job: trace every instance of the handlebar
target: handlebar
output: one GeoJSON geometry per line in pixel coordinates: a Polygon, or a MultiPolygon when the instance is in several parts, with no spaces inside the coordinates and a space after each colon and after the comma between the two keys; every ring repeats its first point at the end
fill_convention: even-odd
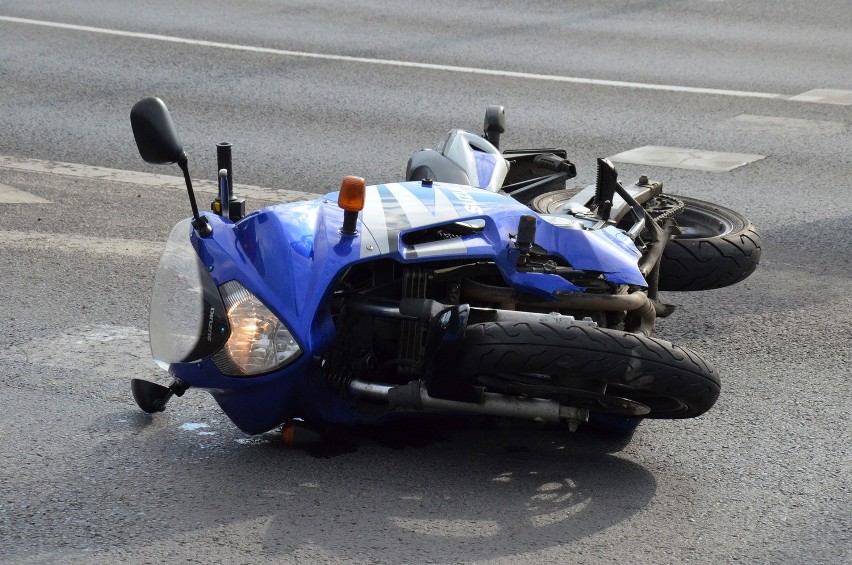
{"type": "Polygon", "coordinates": [[[541,154],[536,156],[533,160],[534,165],[555,172],[565,172],[569,178],[576,176],[576,170],[575,165],[566,159],[564,159],[553,154],[541,154]]]}

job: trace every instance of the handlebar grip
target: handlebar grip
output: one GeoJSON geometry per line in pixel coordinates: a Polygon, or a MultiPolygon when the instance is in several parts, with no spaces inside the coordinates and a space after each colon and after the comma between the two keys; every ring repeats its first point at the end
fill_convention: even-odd
{"type": "Polygon", "coordinates": [[[537,166],[555,172],[566,172],[569,178],[576,176],[576,169],[574,164],[553,154],[540,154],[533,159],[533,163],[537,166]]]}

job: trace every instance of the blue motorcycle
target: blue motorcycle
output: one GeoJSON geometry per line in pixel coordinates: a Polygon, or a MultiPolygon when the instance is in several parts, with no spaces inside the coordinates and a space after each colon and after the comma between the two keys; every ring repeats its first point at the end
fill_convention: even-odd
{"type": "Polygon", "coordinates": [[[637,422],[643,418],[690,418],[711,409],[720,392],[720,378],[697,353],[653,337],[656,318],[669,315],[674,308],[659,301],[659,290],[699,290],[729,285],[748,277],[760,259],[760,240],[750,222],[732,210],[702,201],[663,194],[662,184],[643,177],[625,188],[610,161],[599,159],[596,185],[579,189],[565,188],[576,168],[559,149],[499,150],[506,119],[502,106],[488,107],[483,136],[453,129],[439,147],[416,152],[409,161],[405,181],[367,186],[363,178],[345,177],[339,190],[309,201],[278,204],[246,214],[244,201],[233,196],[230,144],[219,144],[219,194],[208,212],[199,212],[190,179],[187,158],[164,102],[147,97],[132,107],[131,122],[139,153],[148,163],[178,163],[185,179],[193,216],[174,226],[159,264],[151,301],[150,338],[154,360],[173,377],[168,386],[133,378],[132,394],[144,412],[161,412],[170,398],[194,387],[208,390],[231,420],[244,432],[255,435],[294,421],[317,427],[366,422],[399,413],[433,412],[488,415],[560,423],[572,430],[590,421],[637,422]]]}

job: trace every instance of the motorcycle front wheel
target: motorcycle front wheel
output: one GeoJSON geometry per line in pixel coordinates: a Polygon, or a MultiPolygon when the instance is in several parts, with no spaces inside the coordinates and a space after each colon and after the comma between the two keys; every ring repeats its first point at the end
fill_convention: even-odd
{"type": "Polygon", "coordinates": [[[544,322],[532,323],[494,322],[471,324],[467,329],[458,367],[461,374],[497,392],[511,393],[513,385],[520,394],[543,398],[577,397],[576,403],[565,399],[564,404],[586,406],[594,413],[597,405],[602,413],[617,414],[620,405],[626,416],[638,415],[635,406],[644,405],[643,417],[675,419],[696,417],[711,409],[720,392],[720,380],[712,368],[696,353],[665,341],[636,334],[584,325],[557,325],[544,322]]]}

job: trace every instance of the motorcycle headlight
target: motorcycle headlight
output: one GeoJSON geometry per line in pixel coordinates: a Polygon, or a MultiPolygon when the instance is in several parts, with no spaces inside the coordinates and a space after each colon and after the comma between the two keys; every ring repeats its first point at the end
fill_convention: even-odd
{"type": "Polygon", "coordinates": [[[301,355],[301,350],[287,326],[280,320],[255,296],[237,281],[229,281],[219,287],[225,305],[230,326],[230,336],[220,351],[211,358],[222,373],[231,376],[252,376],[269,372],[282,367],[296,360],[301,355]]]}

